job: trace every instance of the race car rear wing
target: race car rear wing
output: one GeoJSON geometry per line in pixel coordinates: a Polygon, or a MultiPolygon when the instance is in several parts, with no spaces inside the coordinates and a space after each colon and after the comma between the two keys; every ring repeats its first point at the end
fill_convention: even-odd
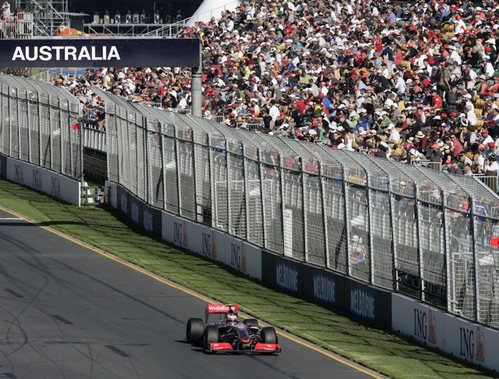
{"type": "Polygon", "coordinates": [[[219,321],[225,318],[225,315],[231,310],[236,313],[237,313],[239,309],[238,305],[213,304],[208,304],[206,308],[205,317],[205,323],[208,323],[210,319],[211,321],[212,322],[219,321]],[[216,320],[216,315],[219,315],[218,320],[216,320]],[[212,317],[214,316],[210,317],[208,316],[215,315],[215,319],[212,317]]]}
{"type": "Polygon", "coordinates": [[[239,309],[238,305],[234,305],[216,304],[208,304],[206,308],[206,314],[225,314],[229,312],[229,310],[231,310],[237,314],[239,309]]]}

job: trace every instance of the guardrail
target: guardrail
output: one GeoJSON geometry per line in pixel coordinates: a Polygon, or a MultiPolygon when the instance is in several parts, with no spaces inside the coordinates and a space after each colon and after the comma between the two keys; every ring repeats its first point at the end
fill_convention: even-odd
{"type": "Polygon", "coordinates": [[[482,182],[493,191],[498,194],[499,190],[499,173],[489,172],[485,174],[479,174],[473,175],[475,179],[476,179],[482,182]]]}
{"type": "Polygon", "coordinates": [[[87,124],[82,121],[83,145],[84,147],[103,152],[107,151],[106,140],[106,133],[104,130],[100,130],[87,124]]]}

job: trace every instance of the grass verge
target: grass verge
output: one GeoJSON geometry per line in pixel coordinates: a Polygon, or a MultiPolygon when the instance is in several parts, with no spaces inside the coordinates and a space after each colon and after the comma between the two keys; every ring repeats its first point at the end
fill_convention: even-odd
{"type": "Polygon", "coordinates": [[[399,336],[357,322],[322,307],[267,288],[213,262],[177,249],[137,231],[116,212],[110,209],[70,206],[26,188],[0,179],[0,204],[39,222],[72,236],[191,289],[225,303],[238,303],[245,312],[281,328],[372,369],[394,378],[422,378],[435,377],[456,378],[485,377],[494,375],[478,367],[469,366],[451,357],[419,345],[399,336]]]}

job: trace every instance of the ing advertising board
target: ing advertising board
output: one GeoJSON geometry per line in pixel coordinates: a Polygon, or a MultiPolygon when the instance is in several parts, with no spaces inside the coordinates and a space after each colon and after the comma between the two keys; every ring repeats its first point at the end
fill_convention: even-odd
{"type": "Polygon", "coordinates": [[[499,372],[499,331],[459,318],[444,311],[421,303],[416,300],[394,293],[392,297],[392,326],[394,330],[411,337],[429,346],[434,347],[451,354],[459,358],[495,370],[499,372]]]}

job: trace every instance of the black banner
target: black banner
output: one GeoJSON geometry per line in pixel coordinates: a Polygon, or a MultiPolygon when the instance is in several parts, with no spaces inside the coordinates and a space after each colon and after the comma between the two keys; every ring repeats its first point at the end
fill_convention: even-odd
{"type": "Polygon", "coordinates": [[[7,179],[7,158],[5,155],[1,154],[0,155],[0,178],[5,179],[7,179]]]}
{"type": "Polygon", "coordinates": [[[278,289],[304,299],[351,315],[373,325],[387,329],[391,329],[391,292],[369,286],[344,275],[278,255],[262,249],[262,282],[267,286],[278,289]]]}
{"type": "Polygon", "coordinates": [[[0,39],[0,67],[107,67],[111,66],[154,67],[200,67],[200,41],[196,39],[168,39],[158,38],[146,39],[142,38],[114,39],[28,39],[24,40],[8,39],[0,39]]]}
{"type": "Polygon", "coordinates": [[[146,232],[160,238],[162,237],[162,211],[148,205],[136,197],[121,186],[116,184],[117,208],[123,215],[137,226],[146,232]]]}
{"type": "MultiPolygon", "coordinates": [[[[162,216],[161,211],[155,208],[149,207],[148,208],[145,212],[145,214],[146,215],[149,211],[152,216],[152,232],[156,237],[161,238],[162,236],[162,216]]],[[[144,217],[145,221],[144,220],[144,224],[147,232],[148,231],[149,231],[146,226],[146,216],[145,216],[144,217]]]]}
{"type": "Polygon", "coordinates": [[[142,229],[144,229],[144,217],[143,219],[144,211],[144,203],[133,195],[129,193],[129,202],[130,206],[129,208],[130,210],[129,217],[134,224],[138,226],[142,229]]]}

